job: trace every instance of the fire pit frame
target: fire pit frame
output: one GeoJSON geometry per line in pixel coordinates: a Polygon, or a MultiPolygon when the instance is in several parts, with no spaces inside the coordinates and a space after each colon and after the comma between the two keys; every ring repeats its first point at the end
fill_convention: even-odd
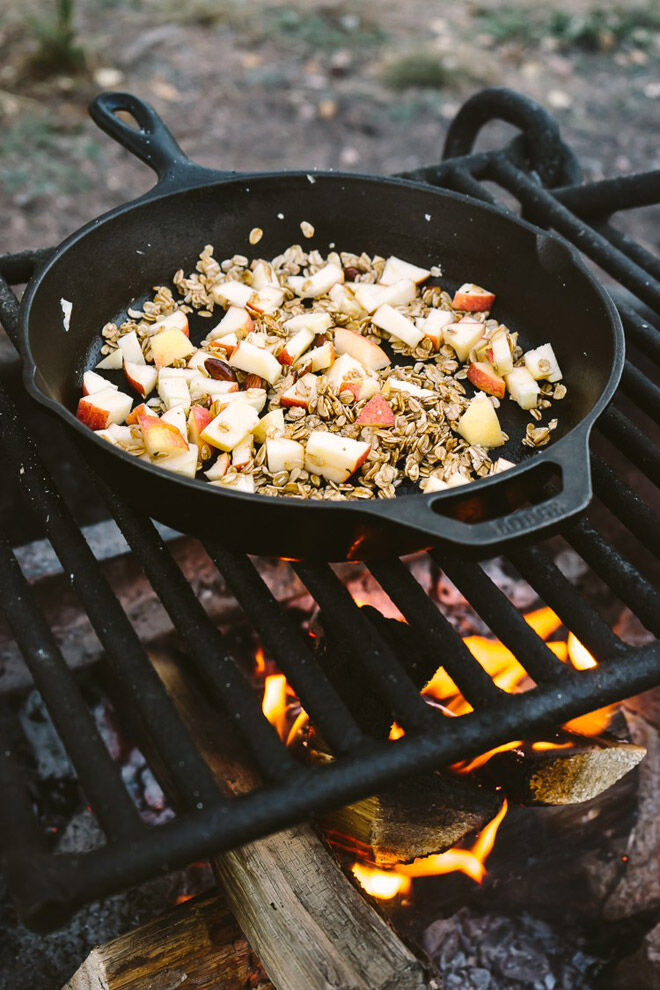
{"type": "MultiPolygon", "coordinates": [[[[497,688],[406,567],[398,558],[370,566],[373,575],[417,632],[432,669],[439,659],[475,711],[450,720],[425,704],[407,672],[405,662],[382,637],[328,564],[291,564],[358,663],[362,664],[387,710],[407,732],[401,740],[383,742],[365,736],[315,660],[312,651],[291,617],[280,607],[249,558],[213,544],[205,548],[337,758],[330,766],[300,766],[279,740],[214,625],[149,519],[139,516],[96,479],[97,486],[187,648],[188,659],[212,703],[227,714],[262,775],[265,785],[246,796],[224,798],[180,719],[126,615],[26,431],[7,391],[0,387],[0,448],[85,608],[101,642],[112,674],[121,684],[163,768],[180,814],[155,828],[142,823],[6,539],[0,539],[0,602],[108,844],[84,854],[52,854],[45,846],[11,741],[15,729],[6,710],[0,709],[0,837],[2,867],[22,919],[32,928],[44,931],[62,922],[76,907],[196,859],[231,848],[373,792],[405,775],[463,760],[515,738],[522,738],[660,684],[660,641],[634,649],[621,641],[537,544],[514,550],[508,555],[515,568],[600,662],[593,670],[574,671],[559,661],[477,563],[432,550],[433,558],[499,638],[517,656],[537,686],[525,694],[509,695],[497,688]]],[[[544,108],[508,90],[490,90],[469,99],[450,126],[442,164],[418,169],[404,176],[496,202],[482,181],[494,182],[516,198],[527,218],[564,236],[630,293],[617,301],[629,342],[645,357],[660,361],[660,334],[645,317],[645,306],[660,312],[660,263],[645,249],[609,225],[611,213],[660,201],[660,171],[581,185],[580,167],[544,108]],[[521,133],[505,149],[475,154],[471,150],[480,127],[497,117],[517,126],[521,133]]],[[[563,537],[655,636],[660,638],[660,596],[649,581],[584,517],[561,528],[563,537]]],[[[649,550],[660,552],[660,530],[654,513],[619,479],[607,461],[592,453],[595,494],[649,550]]],[[[642,428],[612,405],[596,427],[650,481],[660,487],[660,454],[642,428]]],[[[0,321],[16,343],[19,303],[10,286],[25,283],[50,252],[41,250],[0,257],[0,321]]],[[[629,357],[619,391],[641,411],[660,423],[660,390],[629,357]]]]}

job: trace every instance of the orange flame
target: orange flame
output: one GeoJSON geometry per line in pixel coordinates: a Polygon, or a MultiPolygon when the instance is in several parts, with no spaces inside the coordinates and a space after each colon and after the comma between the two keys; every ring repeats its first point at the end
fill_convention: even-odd
{"type": "Polygon", "coordinates": [[[255,652],[255,669],[256,673],[260,674],[264,673],[266,668],[265,661],[264,652],[261,646],[258,646],[255,652]]]}
{"type": "Polygon", "coordinates": [[[398,866],[391,870],[383,870],[361,863],[354,863],[351,870],[368,894],[380,899],[390,899],[395,896],[409,894],[412,878],[445,874],[453,872],[461,872],[480,884],[486,874],[485,863],[492,850],[499,827],[507,812],[508,806],[506,798],[496,816],[485,826],[469,849],[451,849],[444,852],[415,860],[411,863],[398,866]]]}
{"type": "Polygon", "coordinates": [[[282,740],[287,736],[287,681],[283,674],[268,675],[265,679],[262,710],[269,722],[273,725],[282,740]]]}

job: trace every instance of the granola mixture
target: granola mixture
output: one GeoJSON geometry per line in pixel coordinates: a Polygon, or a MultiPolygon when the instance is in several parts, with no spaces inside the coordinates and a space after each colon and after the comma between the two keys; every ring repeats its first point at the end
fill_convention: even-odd
{"type": "MultiPolygon", "coordinates": [[[[495,295],[468,282],[451,297],[437,282],[440,269],[424,270],[399,259],[332,251],[326,256],[295,244],[271,261],[237,255],[219,262],[211,245],[204,247],[193,273],[175,272],[172,288],[159,285],[141,310],[129,309],[126,322],[103,326],[102,361],[85,376],[77,416],[108,441],[135,455],[190,477],[206,478],[211,484],[260,494],[321,499],[393,498],[399,487],[435,491],[462,484],[514,466],[492,452],[508,439],[496,416],[501,401],[515,400],[532,415],[523,443],[533,448],[548,443],[558,419],[541,422],[544,412],[567,393],[550,344],[523,354],[514,334],[490,315],[495,295]],[[211,327],[198,347],[189,340],[188,315],[205,318],[211,327]],[[106,371],[123,382],[120,386],[103,377],[106,371]],[[126,380],[138,397],[123,392],[126,380]],[[469,396],[467,382],[480,390],[469,396]]],[[[258,244],[263,231],[253,228],[249,243],[258,244]]],[[[300,225],[305,238],[313,235],[313,227],[304,221],[300,225]]]]}

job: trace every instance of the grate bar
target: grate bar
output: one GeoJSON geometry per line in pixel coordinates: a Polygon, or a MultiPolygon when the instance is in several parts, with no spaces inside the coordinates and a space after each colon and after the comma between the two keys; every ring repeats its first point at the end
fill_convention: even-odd
{"type": "Polygon", "coordinates": [[[458,633],[426,593],[404,564],[397,557],[368,565],[371,572],[422,640],[435,660],[436,669],[442,666],[454,682],[464,697],[475,709],[485,707],[499,700],[502,693],[469,650],[458,633]]]}
{"type": "Polygon", "coordinates": [[[598,421],[597,427],[624,455],[633,464],[651,481],[660,488],[660,452],[653,440],[629,420],[626,416],[613,406],[609,406],[602,415],[598,421]]]}
{"type": "Polygon", "coordinates": [[[321,668],[316,662],[311,650],[287,613],[278,603],[250,560],[244,555],[232,552],[215,544],[207,544],[206,549],[230,588],[236,599],[257,631],[264,645],[272,655],[294,689],[306,711],[336,755],[345,755],[357,750],[366,743],[366,738],[357,725],[350,712],[321,668]]]}
{"type": "Polygon", "coordinates": [[[660,387],[649,380],[649,378],[630,362],[626,360],[624,367],[621,382],[621,387],[626,394],[640,409],[657,422],[660,422],[660,387]]]}
{"type": "Polygon", "coordinates": [[[520,664],[536,682],[542,684],[570,678],[571,674],[564,664],[558,660],[542,639],[538,636],[504,594],[491,580],[478,564],[462,560],[452,553],[433,550],[431,556],[491,629],[497,638],[513,653],[520,664]]]}
{"type": "Polygon", "coordinates": [[[523,579],[536,591],[539,596],[561,619],[564,625],[599,659],[611,658],[626,650],[626,646],[614,634],[596,610],[589,605],[551,559],[537,546],[510,549],[508,556],[523,579]]]}
{"type": "Polygon", "coordinates": [[[552,195],[557,197],[568,210],[581,219],[604,219],[616,212],[656,204],[660,196],[660,170],[636,173],[584,183],[580,185],[566,186],[552,190],[552,195]]]}
{"type": "Polygon", "coordinates": [[[122,533],[131,547],[169,615],[207,689],[227,714],[262,773],[268,780],[278,780],[298,772],[299,766],[281,743],[274,728],[263,715],[252,688],[225,647],[223,636],[208,616],[150,520],[140,516],[118,498],[100,478],[96,480],[122,533]]]}
{"type": "Polygon", "coordinates": [[[622,556],[588,521],[582,519],[567,528],[563,535],[585,561],[609,586],[622,601],[638,616],[641,621],[656,637],[660,637],[660,596],[627,559],[622,556]]]}
{"type": "Polygon", "coordinates": [[[33,809],[33,802],[13,750],[12,739],[19,738],[21,733],[14,715],[8,709],[7,702],[3,701],[0,705],[0,793],[2,797],[0,804],[0,860],[5,871],[12,859],[9,853],[23,846],[30,849],[31,855],[44,848],[44,840],[33,809]]]}
{"type": "Polygon", "coordinates": [[[348,649],[356,660],[373,680],[374,690],[380,694],[397,720],[407,732],[438,725],[437,714],[424,702],[414,684],[400,664],[390,646],[386,643],[353,600],[348,590],[339,579],[329,565],[296,562],[292,566],[324,613],[333,617],[333,633],[348,649]]]}
{"type": "Polygon", "coordinates": [[[4,447],[27,502],[39,519],[64,569],[68,573],[120,682],[126,686],[155,747],[169,766],[177,788],[194,804],[200,801],[209,802],[220,797],[214,778],[199,754],[168,697],[120,603],[116,598],[62,498],[38,457],[36,451],[4,389],[0,387],[0,444],[4,447]]]}
{"type": "Polygon", "coordinates": [[[532,210],[536,216],[542,213],[545,221],[580,250],[655,310],[660,312],[660,285],[646,272],[609,243],[603,236],[581,222],[564,206],[555,199],[552,194],[541,187],[503,156],[499,155],[491,158],[492,177],[520,200],[526,208],[532,210]]]}
{"type": "Polygon", "coordinates": [[[613,469],[599,456],[592,453],[591,460],[595,491],[598,497],[616,517],[625,521],[626,527],[633,533],[646,549],[660,557],[660,528],[657,517],[642,500],[623,483],[613,469]]]}
{"type": "Polygon", "coordinates": [[[647,320],[634,310],[625,304],[617,300],[617,305],[626,333],[633,343],[637,347],[656,363],[660,363],[660,331],[647,320]]]}
{"type": "Polygon", "coordinates": [[[2,590],[2,609],[60,737],[74,765],[83,791],[93,808],[100,825],[111,839],[122,834],[134,834],[142,828],[137,811],[122,783],[119,772],[100,736],[94,721],[80,694],[73,675],[67,665],[8,544],[0,537],[0,586],[2,590]]]}
{"type": "Polygon", "coordinates": [[[655,279],[660,280],[660,260],[652,254],[645,248],[626,234],[607,223],[594,225],[597,231],[603,235],[611,244],[629,257],[633,262],[649,272],[655,279]]]}

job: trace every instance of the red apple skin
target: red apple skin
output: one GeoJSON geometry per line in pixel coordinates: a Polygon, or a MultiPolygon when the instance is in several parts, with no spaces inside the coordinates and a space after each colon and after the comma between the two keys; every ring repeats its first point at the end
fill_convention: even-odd
{"type": "Polygon", "coordinates": [[[340,392],[345,391],[349,391],[353,393],[355,402],[359,400],[362,387],[362,382],[359,380],[344,380],[341,385],[340,392]]]}
{"type": "Polygon", "coordinates": [[[125,421],[127,425],[137,425],[139,416],[150,415],[150,409],[143,402],[130,412],[125,421]]]}
{"type": "Polygon", "coordinates": [[[192,438],[192,442],[198,446],[200,445],[200,436],[202,432],[210,422],[212,418],[210,411],[205,407],[197,404],[193,404],[190,410],[188,421],[189,432],[192,438]]]}
{"type": "Polygon", "coordinates": [[[369,454],[371,449],[371,445],[369,445],[362,455],[358,460],[354,468],[352,473],[358,470],[366,460],[369,454]]]}
{"type": "Polygon", "coordinates": [[[468,369],[468,380],[478,389],[501,399],[505,397],[506,391],[506,385],[504,379],[497,375],[493,368],[487,366],[485,362],[472,362],[468,369]]]}
{"type": "Polygon", "coordinates": [[[228,358],[232,356],[238,345],[227,344],[223,344],[223,338],[212,341],[210,341],[204,346],[211,351],[218,352],[218,357],[223,358],[228,358]]]}
{"type": "Polygon", "coordinates": [[[490,309],[495,301],[495,294],[481,289],[479,286],[480,291],[475,293],[457,291],[453,299],[452,305],[455,309],[466,312],[482,312],[490,309]]]}
{"type": "Polygon", "coordinates": [[[94,405],[93,396],[80,398],[77,409],[76,417],[87,426],[94,431],[104,429],[109,425],[109,412],[94,405]]]}
{"type": "Polygon", "coordinates": [[[188,450],[188,444],[178,429],[174,425],[164,422],[158,417],[151,415],[139,415],[138,419],[138,423],[144,435],[155,430],[159,431],[170,440],[172,449],[184,451],[188,450]]]}
{"type": "Polygon", "coordinates": [[[280,405],[284,407],[295,407],[308,408],[309,398],[305,398],[297,396],[290,397],[283,394],[280,397],[280,405]]]}
{"type": "Polygon", "coordinates": [[[355,425],[366,426],[375,426],[388,427],[394,425],[395,419],[392,409],[382,396],[376,395],[369,400],[360,412],[355,421],[355,425]]]}

